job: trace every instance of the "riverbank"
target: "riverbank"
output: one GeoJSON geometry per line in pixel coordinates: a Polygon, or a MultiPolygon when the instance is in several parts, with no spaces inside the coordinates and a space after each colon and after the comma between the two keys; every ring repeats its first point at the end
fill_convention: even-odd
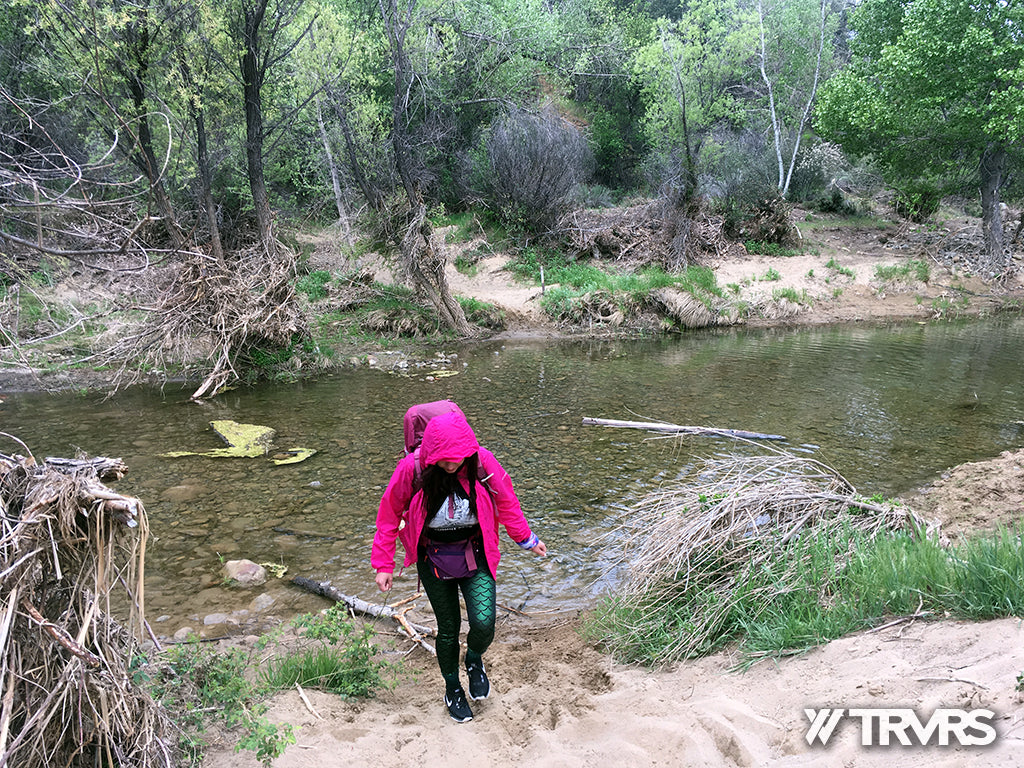
{"type": "MultiPolygon", "coordinates": [[[[375,765],[385,768],[456,763],[499,767],[596,768],[612,762],[637,768],[846,765],[861,768],[887,768],[895,758],[901,766],[1016,766],[1024,763],[1024,706],[1018,676],[1024,673],[1024,627],[1018,617],[981,622],[898,617],[879,628],[847,636],[800,655],[763,660],[742,671],[740,657],[729,651],[655,670],[616,663],[581,638],[582,611],[551,615],[518,615],[505,611],[500,618],[497,637],[486,657],[494,692],[487,701],[473,703],[475,719],[466,725],[451,722],[442,704],[435,659],[379,626],[388,658],[401,664],[393,686],[369,700],[350,700],[314,691],[281,693],[273,699],[269,719],[296,727],[296,742],[274,763],[275,767],[375,765]],[[990,710],[997,741],[988,747],[947,746],[870,748],[862,746],[860,721],[845,719],[825,746],[807,742],[809,722],[805,709],[910,708],[925,721],[937,709],[990,710]]],[[[931,518],[942,520],[945,533],[952,538],[1019,522],[1024,504],[1024,449],[953,468],[909,502],[931,518]]],[[[258,768],[252,753],[235,753],[230,737],[210,748],[203,768],[258,768]]]]}
{"type": "MultiPolygon", "coordinates": [[[[611,764],[641,768],[846,765],[861,768],[890,768],[894,759],[902,766],[1018,766],[1024,762],[1024,713],[1015,679],[1024,667],[1024,630],[1016,618],[977,623],[904,621],[882,630],[846,637],[798,656],[760,662],[744,673],[733,669],[737,660],[726,652],[656,671],[615,664],[579,640],[576,617],[504,621],[487,660],[494,691],[488,700],[474,703],[475,720],[467,724],[454,724],[444,711],[434,660],[419,652],[411,654],[395,687],[363,702],[307,691],[312,712],[294,691],[275,697],[269,718],[297,726],[296,740],[274,764],[275,768],[373,766],[487,765],[496,768],[598,768],[611,764]],[[998,737],[993,747],[912,747],[866,748],[860,745],[860,723],[844,721],[826,746],[808,746],[806,708],[911,707],[925,719],[938,707],[993,710],[998,737]]],[[[252,753],[235,753],[227,742],[209,751],[203,768],[258,768],[252,753]]]]}
{"type": "MultiPolygon", "coordinates": [[[[853,219],[794,210],[791,218],[800,235],[799,246],[772,254],[751,253],[740,243],[725,244],[717,254],[703,259],[732,308],[735,325],[750,327],[791,327],[845,323],[926,322],[1024,311],[1024,252],[1018,244],[1008,260],[1009,270],[997,279],[983,274],[976,258],[981,249],[980,220],[953,211],[928,226],[900,223],[881,217],[853,219]]],[[[479,240],[444,245],[448,255],[447,278],[455,295],[493,306],[505,326],[487,337],[602,337],[662,333],[672,323],[653,315],[637,325],[623,322],[618,313],[574,325],[554,322],[540,307],[547,287],[519,283],[507,269],[510,256],[479,240]],[[487,251],[487,257],[468,256],[487,251]]],[[[79,347],[56,339],[32,346],[31,356],[7,347],[0,361],[0,393],[31,390],[102,390],[111,388],[119,371],[110,367],[91,368],[79,347]]],[[[445,348],[443,339],[401,337],[375,340],[363,333],[331,342],[332,348],[313,365],[290,372],[298,376],[316,376],[336,367],[372,364],[383,350],[405,360],[428,359],[445,348]]],[[[372,253],[354,257],[329,230],[304,242],[310,251],[306,269],[349,275],[355,270],[385,284],[393,279],[383,259],[372,253]]],[[[135,282],[81,271],[50,291],[55,302],[117,303],[119,296],[136,291],[135,282]]],[[[184,378],[198,382],[207,374],[208,352],[196,338],[193,350],[182,349],[184,367],[172,384],[184,378]]],[[[166,371],[154,370],[141,378],[146,383],[160,385],[168,382],[166,371]]],[[[133,334],[131,326],[105,328],[104,338],[133,334]]],[[[613,272],[625,266],[611,261],[600,266],[613,272]]]]}

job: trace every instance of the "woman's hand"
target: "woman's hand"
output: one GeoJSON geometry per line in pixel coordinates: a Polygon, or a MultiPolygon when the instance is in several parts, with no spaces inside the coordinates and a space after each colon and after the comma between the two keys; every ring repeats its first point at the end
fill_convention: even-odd
{"type": "Polygon", "coordinates": [[[380,591],[387,592],[391,590],[393,582],[393,573],[380,571],[376,574],[375,581],[380,591]]]}
{"type": "Polygon", "coordinates": [[[529,550],[540,556],[545,556],[547,552],[547,547],[543,541],[539,540],[536,546],[529,550]]]}

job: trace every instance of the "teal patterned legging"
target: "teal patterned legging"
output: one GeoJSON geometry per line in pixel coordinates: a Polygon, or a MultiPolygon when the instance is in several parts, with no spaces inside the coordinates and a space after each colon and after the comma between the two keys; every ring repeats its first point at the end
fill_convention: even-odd
{"type": "Polygon", "coordinates": [[[479,656],[486,651],[494,638],[496,615],[496,583],[486,567],[481,567],[474,575],[464,579],[442,580],[436,577],[428,563],[421,559],[416,563],[419,575],[437,621],[436,647],[438,664],[442,675],[447,683],[457,682],[459,678],[459,634],[461,627],[461,608],[459,598],[460,588],[467,607],[469,630],[467,637],[467,648],[470,655],[479,656]]]}

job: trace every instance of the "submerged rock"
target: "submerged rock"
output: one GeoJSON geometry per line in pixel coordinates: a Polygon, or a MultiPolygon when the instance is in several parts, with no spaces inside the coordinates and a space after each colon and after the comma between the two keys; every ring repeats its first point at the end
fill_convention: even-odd
{"type": "Polygon", "coordinates": [[[267,579],[267,572],[264,567],[250,560],[243,559],[227,561],[222,568],[222,576],[230,583],[245,587],[263,585],[267,579]]]}

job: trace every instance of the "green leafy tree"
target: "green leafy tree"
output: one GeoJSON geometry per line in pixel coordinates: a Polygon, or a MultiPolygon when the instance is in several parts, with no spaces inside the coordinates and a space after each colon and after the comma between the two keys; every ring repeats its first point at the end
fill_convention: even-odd
{"type": "Polygon", "coordinates": [[[1005,270],[1004,237],[999,202],[1011,168],[1020,167],[1024,130],[1024,4],[1002,0],[866,0],[853,16],[852,65],[824,85],[816,112],[817,130],[854,154],[875,156],[886,169],[889,182],[896,186],[921,178],[954,179],[964,167],[973,168],[973,182],[980,187],[986,257],[993,272],[1005,270]]]}
{"type": "Polygon", "coordinates": [[[166,71],[171,49],[167,33],[173,9],[157,4],[133,3],[122,0],[50,0],[32,5],[30,29],[46,50],[45,66],[56,93],[81,96],[73,109],[79,129],[85,134],[81,149],[102,144],[114,146],[148,182],[148,194],[174,247],[181,247],[185,242],[168,188],[169,169],[176,151],[174,111],[167,108],[158,84],[166,71]]]}
{"type": "Polygon", "coordinates": [[[746,62],[748,52],[753,49],[753,17],[735,0],[700,0],[687,4],[679,21],[659,20],[651,38],[637,53],[634,65],[636,74],[642,80],[645,103],[643,127],[667,192],[688,212],[698,199],[700,177],[704,169],[713,130],[716,126],[738,124],[743,117],[735,86],[748,70],[746,62]]]}

